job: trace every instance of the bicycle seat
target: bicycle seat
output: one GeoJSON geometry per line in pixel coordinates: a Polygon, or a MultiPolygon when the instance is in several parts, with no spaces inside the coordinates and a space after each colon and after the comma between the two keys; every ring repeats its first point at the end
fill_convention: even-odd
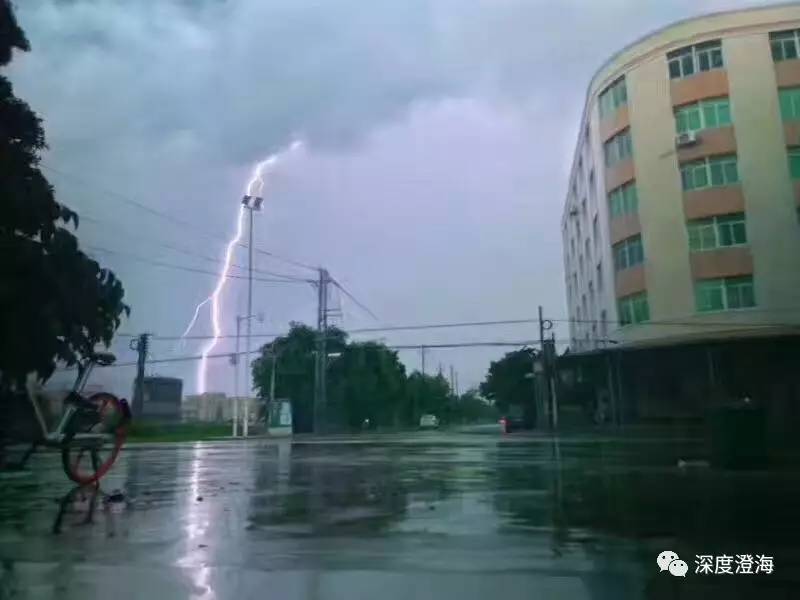
{"type": "Polygon", "coordinates": [[[116,357],[114,354],[107,352],[93,352],[90,358],[92,362],[100,366],[108,366],[112,364],[116,361],[116,357]]]}

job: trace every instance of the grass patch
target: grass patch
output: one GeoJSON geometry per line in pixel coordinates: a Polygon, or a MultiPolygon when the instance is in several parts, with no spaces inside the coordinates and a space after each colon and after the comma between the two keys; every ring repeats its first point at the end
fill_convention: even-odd
{"type": "Polygon", "coordinates": [[[164,424],[144,422],[133,422],[126,441],[130,443],[145,442],[174,442],[201,441],[229,437],[231,433],[231,425],[222,423],[194,423],[164,424]]]}

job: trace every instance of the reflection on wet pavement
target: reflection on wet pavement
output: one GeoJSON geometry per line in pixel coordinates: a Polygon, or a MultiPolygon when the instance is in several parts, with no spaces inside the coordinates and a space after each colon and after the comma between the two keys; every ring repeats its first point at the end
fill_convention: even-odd
{"type": "Polygon", "coordinates": [[[504,598],[788,598],[798,581],[797,517],[800,500],[800,473],[726,472],[702,466],[678,467],[678,459],[698,456],[703,450],[698,442],[654,436],[634,438],[576,436],[559,438],[434,433],[318,440],[226,442],[128,448],[97,494],[69,487],[55,455],[38,455],[27,473],[1,477],[0,506],[0,598],[282,598],[504,598]],[[695,554],[769,554],[775,558],[773,575],[703,576],[693,574],[695,554]],[[656,555],[671,549],[690,565],[685,580],[657,571],[656,555]]]}

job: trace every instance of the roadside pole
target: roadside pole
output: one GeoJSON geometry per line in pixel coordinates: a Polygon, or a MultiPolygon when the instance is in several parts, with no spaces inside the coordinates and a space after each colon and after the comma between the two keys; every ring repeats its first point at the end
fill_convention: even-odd
{"type": "Polygon", "coordinates": [[[328,295],[327,288],[330,278],[327,270],[319,267],[318,294],[317,319],[317,345],[315,365],[315,375],[313,421],[313,433],[321,433],[324,426],[324,414],[326,402],[327,337],[328,319],[328,310],[327,305],[328,295]]]}
{"type": "Polygon", "coordinates": [[[134,385],[134,393],[132,409],[133,416],[139,418],[143,412],[144,390],[143,379],[144,381],[146,361],[149,345],[150,333],[144,333],[139,335],[137,339],[131,343],[131,348],[138,353],[137,362],[137,373],[134,385]]]}
{"type": "Polygon", "coordinates": [[[550,428],[556,429],[558,417],[557,418],[554,394],[554,374],[553,365],[555,357],[555,341],[554,334],[552,340],[545,340],[545,331],[550,331],[553,327],[553,322],[544,318],[541,304],[538,308],[540,342],[540,353],[543,369],[544,381],[545,399],[550,417],[550,428]]]}
{"type": "Polygon", "coordinates": [[[234,359],[235,376],[234,381],[233,415],[232,426],[232,437],[236,438],[238,435],[238,413],[239,391],[239,371],[240,349],[240,335],[241,317],[237,315],[236,318],[236,335],[234,359]]]}

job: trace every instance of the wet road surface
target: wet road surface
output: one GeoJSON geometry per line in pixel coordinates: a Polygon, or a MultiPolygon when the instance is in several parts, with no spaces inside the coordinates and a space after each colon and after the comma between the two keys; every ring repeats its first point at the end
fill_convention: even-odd
{"type": "Polygon", "coordinates": [[[793,598],[799,595],[800,472],[722,472],[697,463],[680,469],[677,460],[702,456],[702,444],[694,440],[659,437],[566,436],[561,438],[432,432],[415,434],[283,441],[258,440],[128,447],[96,496],[70,487],[55,455],[36,455],[27,473],[0,475],[0,598],[227,599],[382,599],[563,598],[578,599],[673,598],[793,598]],[[773,555],[775,568],[771,575],[695,575],[695,554],[739,554],[773,555]],[[676,551],[690,566],[686,579],[659,572],[654,559],[662,550],[676,551]]]}

